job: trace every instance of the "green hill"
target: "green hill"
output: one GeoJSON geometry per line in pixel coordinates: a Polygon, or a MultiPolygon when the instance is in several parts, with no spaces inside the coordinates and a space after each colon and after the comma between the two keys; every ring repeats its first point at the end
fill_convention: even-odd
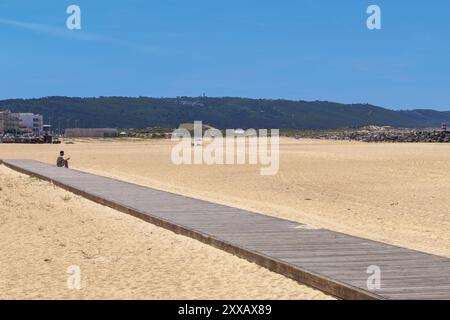
{"type": "Polygon", "coordinates": [[[38,99],[16,99],[0,101],[0,109],[9,109],[15,112],[31,112],[43,114],[46,122],[63,129],[67,127],[108,127],[131,128],[158,127],[176,127],[181,123],[190,123],[196,120],[200,120],[217,128],[269,128],[292,129],[330,129],[346,127],[358,127],[368,125],[385,125],[397,127],[437,127],[443,122],[450,122],[450,112],[442,112],[430,110],[395,111],[367,104],[344,104],[322,101],[315,102],[280,100],[236,98],[231,97],[215,98],[196,97],[160,98],[141,97],[137,98],[119,97],[80,98],[64,97],[46,97],[38,99]]]}

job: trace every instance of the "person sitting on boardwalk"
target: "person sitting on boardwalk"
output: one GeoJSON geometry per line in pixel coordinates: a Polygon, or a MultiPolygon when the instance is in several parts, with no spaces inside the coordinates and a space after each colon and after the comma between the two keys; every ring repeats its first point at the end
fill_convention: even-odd
{"type": "Polygon", "coordinates": [[[71,158],[64,159],[64,151],[60,151],[60,155],[57,159],[57,167],[62,167],[69,168],[68,163],[68,162],[70,159],[71,158]]]}

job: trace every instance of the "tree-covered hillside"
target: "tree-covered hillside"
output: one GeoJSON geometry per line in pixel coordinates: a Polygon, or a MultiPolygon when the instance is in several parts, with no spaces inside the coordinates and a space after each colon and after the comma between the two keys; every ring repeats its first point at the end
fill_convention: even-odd
{"type": "Polygon", "coordinates": [[[443,122],[450,122],[450,112],[440,112],[432,110],[394,111],[366,104],[340,104],[331,102],[319,101],[314,102],[281,100],[235,98],[230,97],[218,98],[201,97],[157,98],[142,97],[136,98],[116,97],[83,98],[61,97],[47,97],[38,99],[17,99],[0,101],[0,110],[7,109],[16,112],[31,112],[43,114],[46,122],[63,129],[67,127],[114,127],[123,128],[164,127],[175,127],[182,123],[187,123],[199,120],[218,128],[269,128],[292,129],[329,129],[347,127],[358,127],[368,125],[385,125],[399,127],[426,127],[439,126],[443,122]]]}

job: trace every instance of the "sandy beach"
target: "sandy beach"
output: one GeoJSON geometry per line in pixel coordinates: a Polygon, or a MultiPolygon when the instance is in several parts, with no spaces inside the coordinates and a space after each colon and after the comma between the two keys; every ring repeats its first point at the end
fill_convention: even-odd
{"type": "Polygon", "coordinates": [[[0,245],[2,253],[0,257],[0,299],[330,299],[326,295],[246,261],[186,237],[180,236],[127,215],[89,201],[67,192],[48,183],[15,172],[0,165],[0,245]],[[79,267],[81,278],[81,290],[67,288],[68,269],[74,266],[79,267]]]}
{"type": "MultiPolygon", "coordinates": [[[[71,157],[71,166],[76,169],[116,178],[160,189],[259,212],[350,234],[435,254],[450,257],[450,204],[447,197],[450,192],[450,144],[371,144],[351,142],[282,139],[280,171],[277,176],[260,176],[258,166],[244,165],[240,166],[174,165],[169,158],[173,143],[165,140],[95,140],[83,139],[57,145],[0,145],[0,159],[34,159],[53,164],[61,148],[71,157]]],[[[2,246],[8,252],[2,259],[2,279],[8,279],[1,291],[10,297],[183,298],[291,298],[295,299],[326,298],[322,294],[242,260],[186,238],[178,236],[40,182],[1,168],[2,246]],[[64,289],[67,265],[81,263],[88,284],[96,284],[81,292],[68,292],[64,289]],[[54,264],[58,264],[60,289],[45,288],[41,283],[29,283],[30,278],[51,283],[57,277],[54,264]],[[18,192],[11,192],[7,184],[12,184],[18,192]],[[34,288],[27,294],[22,288],[34,288]],[[177,281],[180,271],[183,281],[177,281]],[[59,246],[59,241],[64,242],[66,247],[59,246]]]]}

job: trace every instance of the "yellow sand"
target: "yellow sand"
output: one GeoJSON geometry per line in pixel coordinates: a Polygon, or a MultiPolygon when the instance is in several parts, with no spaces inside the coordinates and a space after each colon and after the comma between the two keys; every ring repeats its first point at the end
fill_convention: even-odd
{"type": "Polygon", "coordinates": [[[39,160],[53,164],[60,149],[64,149],[71,158],[71,166],[78,169],[182,194],[255,211],[372,239],[450,257],[450,203],[448,199],[450,192],[450,144],[364,144],[366,143],[283,139],[281,146],[281,161],[279,174],[275,176],[260,176],[258,166],[203,166],[173,165],[170,159],[170,153],[173,145],[170,141],[104,140],[75,140],[75,144],[49,145],[0,145],[0,158],[26,158],[39,160]]]}
{"type": "Polygon", "coordinates": [[[55,187],[49,183],[25,176],[0,166],[0,299],[199,299],[324,299],[328,297],[322,293],[248,262],[189,238],[180,236],[135,218],[89,201],[55,187]],[[67,269],[72,266],[79,266],[81,273],[81,290],[67,288],[68,275],[67,269]]]}
{"type": "Polygon", "coordinates": [[[172,165],[170,154],[173,143],[165,140],[147,141],[128,140],[120,142],[91,140],[85,139],[74,143],[53,146],[29,145],[0,145],[0,158],[26,158],[39,160],[53,164],[60,149],[64,149],[71,160],[72,167],[145,185],[273,215],[352,234],[450,257],[450,144],[364,144],[366,143],[283,139],[281,145],[281,161],[279,174],[275,176],[260,176],[258,166],[216,166],[172,165]]]}

